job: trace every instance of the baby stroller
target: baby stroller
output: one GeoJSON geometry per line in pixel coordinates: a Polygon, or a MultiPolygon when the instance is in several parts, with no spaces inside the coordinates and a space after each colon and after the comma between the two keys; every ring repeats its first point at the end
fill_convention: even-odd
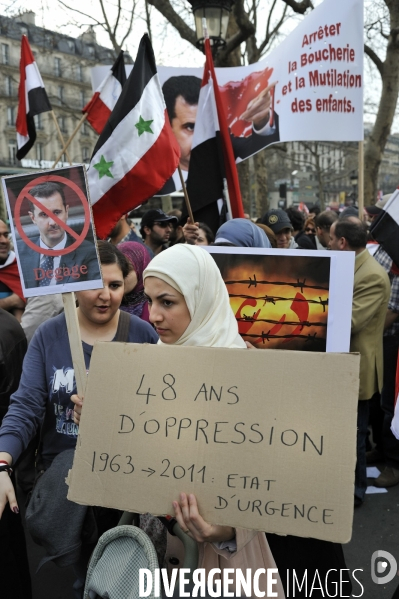
{"type": "MultiPolygon", "coordinates": [[[[84,593],[84,599],[136,599],[140,598],[139,589],[139,571],[144,568],[151,571],[153,578],[155,571],[159,566],[156,551],[148,535],[134,524],[138,523],[136,514],[124,512],[118,526],[104,533],[99,540],[93,553],[89,563],[84,593]]],[[[189,569],[191,573],[198,565],[198,548],[196,542],[183,532],[175,519],[158,518],[171,534],[178,537],[184,545],[185,557],[183,567],[189,569]]],[[[147,598],[155,599],[154,586],[147,598]]],[[[176,586],[173,597],[179,597],[178,587],[176,586]]]]}

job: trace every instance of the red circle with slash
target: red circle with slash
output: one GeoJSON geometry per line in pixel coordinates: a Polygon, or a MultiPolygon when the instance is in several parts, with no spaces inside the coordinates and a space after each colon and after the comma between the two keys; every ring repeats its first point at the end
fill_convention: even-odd
{"type": "Polygon", "coordinates": [[[77,184],[64,177],[55,175],[45,175],[34,179],[23,188],[18,196],[15,207],[14,215],[16,227],[23,241],[33,250],[38,253],[55,257],[67,254],[75,250],[85,240],[90,224],[90,210],[86,196],[77,184]],[[84,224],[81,234],[79,235],[74,231],[64,222],[38,202],[38,200],[29,194],[30,190],[37,185],[49,181],[61,183],[66,185],[74,191],[82,202],[85,217],[84,224]],[[46,249],[39,246],[32,242],[25,233],[21,224],[21,219],[20,215],[22,202],[25,198],[32,202],[47,214],[61,227],[73,237],[77,240],[69,246],[59,250],[46,249]]]}

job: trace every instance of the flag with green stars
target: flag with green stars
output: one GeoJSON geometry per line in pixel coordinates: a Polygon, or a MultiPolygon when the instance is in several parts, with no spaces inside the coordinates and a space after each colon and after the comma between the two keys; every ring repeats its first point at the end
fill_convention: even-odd
{"type": "Polygon", "coordinates": [[[154,55],[148,35],[146,33],[141,40],[135,64],[110,117],[99,138],[93,153],[88,172],[89,189],[97,235],[100,238],[106,238],[116,223],[123,215],[158,193],[177,168],[180,156],[180,149],[171,128],[157,72],[154,55]]]}

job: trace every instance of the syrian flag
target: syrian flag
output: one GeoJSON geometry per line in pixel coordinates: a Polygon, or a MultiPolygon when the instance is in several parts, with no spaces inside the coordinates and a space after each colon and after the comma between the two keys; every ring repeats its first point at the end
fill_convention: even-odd
{"type": "Polygon", "coordinates": [[[18,95],[19,97],[18,112],[16,121],[17,141],[18,150],[16,155],[18,160],[23,159],[35,143],[36,137],[36,131],[33,117],[44,112],[53,110],[50,103],[45,90],[43,82],[28,41],[27,37],[23,34],[21,42],[20,79],[18,95]]]}
{"type": "Polygon", "coordinates": [[[156,67],[154,53],[148,36],[146,33],[141,40],[136,61],[112,113],[96,144],[88,171],[88,181],[94,220],[98,237],[105,238],[122,215],[138,206],[158,192],[177,168],[180,157],[180,149],[170,125],[156,67]]]}
{"type": "Polygon", "coordinates": [[[194,217],[204,221],[212,228],[218,227],[225,220],[220,212],[224,196],[224,180],[227,179],[227,184],[230,204],[229,208],[230,216],[234,218],[244,218],[244,214],[235,160],[226,118],[215,74],[209,39],[205,39],[205,46],[206,60],[198,104],[198,109],[193,138],[187,182],[187,189],[194,217]],[[215,205],[219,205],[220,219],[215,219],[215,205]]]}
{"type": "Polygon", "coordinates": [[[399,265],[399,189],[397,189],[383,208],[383,211],[376,221],[373,222],[370,229],[373,239],[380,243],[383,248],[393,261],[397,268],[399,265]]]}
{"type": "Polygon", "coordinates": [[[123,53],[122,49],[111,69],[98,88],[91,99],[82,110],[83,114],[87,114],[87,120],[96,132],[100,135],[109,118],[121,93],[123,87],[126,81],[126,74],[123,53]]]}

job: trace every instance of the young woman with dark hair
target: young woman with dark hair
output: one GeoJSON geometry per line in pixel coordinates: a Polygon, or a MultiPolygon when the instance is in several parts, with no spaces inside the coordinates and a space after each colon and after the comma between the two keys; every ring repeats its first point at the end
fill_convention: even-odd
{"type": "MultiPolygon", "coordinates": [[[[14,514],[19,511],[14,489],[9,476],[9,469],[17,460],[41,426],[41,445],[38,459],[41,469],[47,470],[56,456],[65,450],[75,447],[78,429],[73,419],[74,404],[71,398],[77,392],[65,316],[63,313],[41,324],[35,333],[30,344],[24,361],[22,375],[18,389],[11,397],[11,404],[0,429],[0,517],[8,501],[14,514]]],[[[89,369],[94,343],[101,341],[114,341],[123,326],[125,341],[137,343],[156,343],[158,338],[152,326],[133,315],[122,314],[119,309],[124,293],[124,281],[131,268],[127,260],[119,250],[108,242],[99,241],[98,246],[104,284],[104,288],[77,292],[76,296],[78,301],[77,313],[86,368],[89,369]]]]}

